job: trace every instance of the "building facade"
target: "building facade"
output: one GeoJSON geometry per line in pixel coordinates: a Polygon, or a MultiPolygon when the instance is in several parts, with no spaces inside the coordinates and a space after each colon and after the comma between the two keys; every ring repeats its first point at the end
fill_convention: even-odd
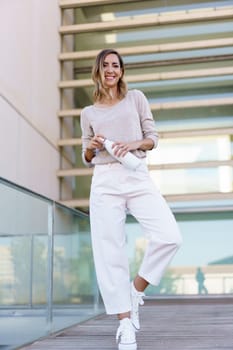
{"type": "MultiPolygon", "coordinates": [[[[174,261],[160,289],[152,292],[194,294],[198,292],[198,279],[196,274],[199,267],[204,274],[208,293],[233,293],[232,257],[233,253],[233,57],[233,0],[217,1],[199,0],[193,1],[177,0],[173,1],[89,0],[52,0],[48,2],[25,0],[11,2],[2,0],[0,7],[1,68],[0,79],[0,144],[1,148],[0,165],[0,176],[6,179],[63,203],[71,207],[87,209],[92,170],[84,167],[81,160],[81,135],[79,118],[81,109],[92,102],[92,82],[90,78],[91,68],[96,54],[103,48],[116,48],[122,55],[126,65],[126,78],[129,88],[142,90],[149,100],[160,137],[159,148],[148,153],[148,164],[151,176],[167,200],[178,220],[184,239],[184,244],[174,261]]],[[[133,273],[146,244],[137,225],[130,218],[127,227],[130,260],[133,273]]]]}
{"type": "MultiPolygon", "coordinates": [[[[224,264],[225,258],[233,257],[233,229],[233,96],[233,42],[232,37],[233,1],[128,1],[110,1],[106,0],[92,1],[74,1],[62,0],[60,4],[62,16],[62,24],[59,31],[62,43],[62,51],[59,57],[61,64],[61,79],[59,86],[61,93],[61,109],[59,113],[61,124],[61,137],[59,144],[62,150],[70,160],[70,165],[64,164],[58,172],[62,189],[72,185],[72,197],[68,200],[66,194],[61,193],[61,199],[65,204],[75,207],[87,207],[92,170],[84,167],[81,160],[81,136],[79,119],[81,108],[92,103],[92,93],[91,68],[96,54],[103,48],[115,48],[122,54],[126,65],[126,78],[129,88],[142,90],[149,100],[160,137],[159,147],[148,153],[148,164],[152,178],[169,203],[178,221],[184,240],[184,245],[177,255],[159,288],[148,290],[153,294],[158,292],[170,294],[177,293],[185,294],[208,293],[212,294],[233,293],[233,276],[232,263],[224,264]]],[[[146,243],[138,226],[129,219],[127,228],[132,275],[137,269],[146,243]]]]}
{"type": "Polygon", "coordinates": [[[57,57],[60,51],[60,41],[58,30],[60,23],[60,13],[58,2],[54,0],[47,2],[24,0],[11,2],[3,0],[0,5],[0,40],[1,44],[0,67],[0,119],[1,123],[0,132],[0,145],[1,149],[0,164],[0,176],[32,190],[54,199],[59,199],[59,182],[56,176],[56,172],[59,167],[60,157],[60,152],[57,142],[59,135],[59,122],[56,116],[60,102],[57,86],[60,76],[60,69],[57,57]]]}

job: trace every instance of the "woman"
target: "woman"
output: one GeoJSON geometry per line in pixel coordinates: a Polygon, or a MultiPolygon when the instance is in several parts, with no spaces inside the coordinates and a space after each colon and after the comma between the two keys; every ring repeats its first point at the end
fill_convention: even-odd
{"type": "Polygon", "coordinates": [[[90,216],[93,253],[98,283],[107,314],[117,314],[120,322],[116,336],[119,350],[133,350],[137,348],[135,333],[140,327],[138,315],[138,307],[143,304],[144,289],[150,284],[158,285],[167,266],[176,252],[181,242],[181,237],[175,220],[167,204],[152,182],[145,162],[146,152],[156,147],[158,142],[158,135],[155,129],[153,117],[147,100],[142,92],[138,90],[128,91],[124,78],[124,65],[121,57],[117,51],[111,49],[101,50],[97,56],[92,73],[92,78],[95,84],[94,97],[94,104],[83,109],[81,115],[81,119],[83,150],[83,161],[88,166],[94,166],[90,197],[90,216]],[[127,211],[134,216],[140,224],[148,240],[148,244],[138,274],[130,284],[130,280],[124,228],[127,211]],[[142,160],[141,164],[135,171],[127,168],[110,155],[104,147],[103,142],[105,138],[113,140],[114,155],[124,157],[129,151],[142,160]]]}

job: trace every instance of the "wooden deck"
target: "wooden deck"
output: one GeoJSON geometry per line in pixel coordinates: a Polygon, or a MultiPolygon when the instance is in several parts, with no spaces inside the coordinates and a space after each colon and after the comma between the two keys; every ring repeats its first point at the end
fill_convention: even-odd
{"type": "MultiPolygon", "coordinates": [[[[228,298],[194,299],[176,299],[146,300],[144,305],[141,309],[140,315],[141,323],[141,330],[137,335],[138,350],[187,350],[191,349],[200,350],[220,350],[233,350],[233,296],[228,298]]],[[[114,316],[99,315],[100,316],[62,331],[45,339],[36,342],[26,347],[20,348],[23,350],[43,350],[58,349],[68,350],[72,349],[81,350],[114,350],[118,348],[115,342],[115,334],[118,322],[114,316]]]]}

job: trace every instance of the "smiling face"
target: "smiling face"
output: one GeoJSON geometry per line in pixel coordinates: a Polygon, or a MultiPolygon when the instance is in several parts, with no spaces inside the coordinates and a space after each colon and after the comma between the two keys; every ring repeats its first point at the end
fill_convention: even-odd
{"type": "Polygon", "coordinates": [[[122,74],[122,70],[120,64],[119,57],[115,54],[112,53],[107,55],[104,59],[103,63],[102,78],[103,85],[107,88],[116,88],[120,78],[121,78],[122,74]]]}
{"type": "Polygon", "coordinates": [[[95,84],[95,87],[93,93],[93,97],[95,102],[102,101],[105,99],[112,99],[117,96],[117,98],[121,99],[125,97],[128,90],[127,85],[124,80],[124,63],[122,58],[116,50],[112,49],[105,49],[100,51],[96,58],[95,62],[92,69],[92,79],[95,84]]]}

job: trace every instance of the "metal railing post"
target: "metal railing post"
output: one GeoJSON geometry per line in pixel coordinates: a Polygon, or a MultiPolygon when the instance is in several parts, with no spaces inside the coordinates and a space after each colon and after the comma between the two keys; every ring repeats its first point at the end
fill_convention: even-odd
{"type": "Polygon", "coordinates": [[[47,318],[47,329],[48,333],[50,333],[52,328],[53,316],[53,268],[54,246],[54,203],[50,203],[49,205],[48,203],[48,246],[47,267],[47,318]]]}

